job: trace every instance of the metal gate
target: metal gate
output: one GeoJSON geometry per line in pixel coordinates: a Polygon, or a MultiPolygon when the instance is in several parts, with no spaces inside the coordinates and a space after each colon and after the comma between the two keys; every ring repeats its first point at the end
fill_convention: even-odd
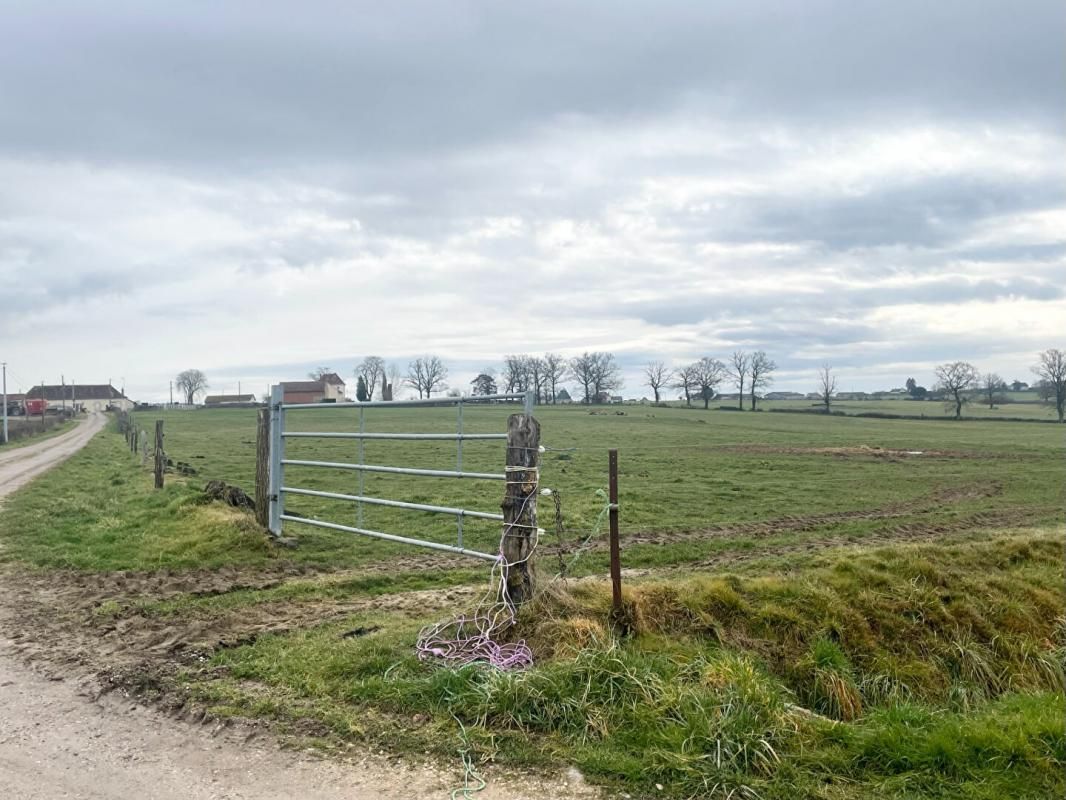
{"type": "Polygon", "coordinates": [[[501,556],[464,548],[463,525],[464,517],[504,522],[503,514],[365,496],[364,481],[367,472],[429,477],[495,481],[507,481],[506,473],[463,472],[463,442],[473,440],[507,440],[507,433],[463,433],[463,411],[465,406],[490,402],[522,401],[525,415],[531,415],[535,398],[533,391],[485,396],[396,401],[297,404],[283,403],[283,387],[274,385],[271,394],[270,412],[271,422],[269,487],[270,501],[269,528],[274,535],[281,535],[283,522],[288,522],[353,533],[375,538],[496,561],[501,556]],[[363,528],[363,504],[456,516],[456,545],[450,545],[363,528]],[[370,440],[456,441],[456,465],[454,470],[426,469],[365,463],[363,443],[370,440]],[[364,431],[366,410],[429,406],[456,406],[457,420],[455,433],[372,433],[364,431]],[[287,485],[285,475],[286,466],[293,466],[356,471],[358,475],[358,494],[351,494],[315,490],[287,485]],[[358,525],[350,526],[285,513],[285,495],[301,495],[356,503],[358,525]],[[290,459],[286,457],[286,442],[291,439],[315,439],[354,439],[358,444],[358,463],[290,459]],[[324,413],[358,409],[359,430],[327,432],[288,430],[289,414],[324,413]]]}

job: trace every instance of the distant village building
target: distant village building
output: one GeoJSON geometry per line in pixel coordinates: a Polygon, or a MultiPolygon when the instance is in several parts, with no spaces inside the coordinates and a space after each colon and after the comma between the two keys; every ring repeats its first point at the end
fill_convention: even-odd
{"type": "Polygon", "coordinates": [[[224,394],[220,395],[209,395],[204,398],[204,406],[218,406],[242,404],[254,404],[256,401],[254,394],[224,394]]]}
{"type": "Polygon", "coordinates": [[[347,402],[345,391],[345,382],[335,373],[328,373],[318,380],[281,382],[284,403],[303,404],[330,402],[347,402]]]}
{"type": "Polygon", "coordinates": [[[69,384],[65,385],[47,385],[33,386],[25,396],[25,400],[46,400],[48,410],[74,409],[87,412],[104,411],[112,409],[128,411],[133,409],[134,403],[120,391],[109,384],[103,385],[90,385],[69,384]]]}
{"type": "Polygon", "coordinates": [[[791,391],[775,391],[765,394],[764,399],[769,401],[778,400],[801,400],[806,398],[802,393],[791,391]]]}

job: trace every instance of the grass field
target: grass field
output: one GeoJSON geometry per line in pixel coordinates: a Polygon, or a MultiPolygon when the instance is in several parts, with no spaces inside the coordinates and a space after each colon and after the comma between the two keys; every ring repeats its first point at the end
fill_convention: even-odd
{"type": "MultiPolygon", "coordinates": [[[[538,408],[545,447],[541,482],[562,496],[562,532],[543,498],[540,523],[547,531],[538,569],[550,578],[561,554],[592,531],[603,504],[607,447],[618,447],[628,637],[611,627],[602,532],[577,562],[572,579],[556,584],[523,613],[516,632],[534,647],[536,667],[513,675],[476,667],[450,671],[417,660],[412,646],[419,627],[470,607],[487,577],[482,563],[297,525],[285,529],[300,542],[295,551],[270,547],[247,515],[201,501],[199,486],[215,477],[253,489],[254,410],[164,412],[168,455],[199,470],[194,478],[171,477],[161,493],[114,433],[101,434],[84,451],[11,499],[0,519],[1,557],[26,580],[67,585],[62,613],[27,596],[27,619],[66,626],[63,640],[110,641],[139,666],[129,683],[205,705],[212,714],[270,718],[279,729],[316,737],[324,746],[364,740],[402,752],[454,755],[460,734],[478,763],[544,768],[574,763],[595,781],[635,796],[980,798],[1061,796],[1066,789],[1066,706],[1062,698],[1062,550],[1066,427],[1003,422],[879,419],[625,406],[538,408]]],[[[494,511],[503,485],[369,474],[366,494],[494,511]]],[[[373,442],[365,445],[368,463],[452,469],[455,445],[373,442]]],[[[366,527],[449,542],[456,536],[452,519],[368,506],[366,527]]],[[[454,411],[375,409],[366,416],[367,431],[454,431],[454,411]]],[[[292,468],[286,483],[355,494],[359,479],[349,472],[292,468]]],[[[290,446],[289,457],[354,462],[355,442],[308,440],[290,446]]],[[[350,503],[293,498],[289,507],[304,515],[352,524],[357,513],[350,503]]],[[[292,428],[356,430],[358,417],[351,409],[309,412],[292,428]]],[[[502,443],[467,443],[464,470],[501,471],[502,443]]],[[[509,408],[468,409],[465,432],[501,432],[509,408]]],[[[499,529],[467,522],[466,544],[495,551],[499,529]]]]}
{"type": "Polygon", "coordinates": [[[15,448],[59,435],[71,429],[73,424],[70,420],[66,420],[56,417],[47,417],[43,425],[39,417],[29,419],[22,417],[12,417],[8,420],[10,441],[6,444],[0,441],[0,452],[15,448]]]}

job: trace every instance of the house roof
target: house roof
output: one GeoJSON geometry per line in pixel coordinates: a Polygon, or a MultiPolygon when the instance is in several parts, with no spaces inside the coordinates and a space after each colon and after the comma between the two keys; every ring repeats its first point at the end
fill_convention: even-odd
{"type": "Polygon", "coordinates": [[[127,399],[123,393],[109,384],[103,385],[66,384],[68,385],[42,385],[32,387],[26,395],[26,399],[44,399],[57,402],[73,398],[77,400],[112,400],[127,399]]]}
{"type": "Polygon", "coordinates": [[[324,386],[322,381],[287,381],[280,384],[285,392],[324,392],[324,386]]]}
{"type": "Polygon", "coordinates": [[[206,404],[235,403],[247,403],[254,402],[255,398],[253,394],[238,394],[228,395],[225,394],[221,395],[210,395],[205,397],[204,402],[206,404]]]}
{"type": "Polygon", "coordinates": [[[345,382],[338,374],[330,372],[323,375],[321,379],[324,382],[333,385],[339,385],[344,386],[345,382]]]}

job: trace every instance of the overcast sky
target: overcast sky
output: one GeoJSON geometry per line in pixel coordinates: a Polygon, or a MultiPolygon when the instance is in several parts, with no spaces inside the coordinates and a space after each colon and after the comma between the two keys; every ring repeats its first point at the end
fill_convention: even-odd
{"type": "Polygon", "coordinates": [[[930,385],[934,364],[959,358],[1025,381],[1038,349],[1066,346],[1066,2],[1060,0],[837,2],[352,2],[0,3],[0,353],[15,389],[40,381],[124,382],[134,400],[165,399],[168,379],[187,366],[205,370],[215,391],[264,388],[323,363],[347,376],[363,354],[404,362],[421,352],[441,355],[458,387],[509,352],[612,350],[626,368],[625,396],[642,396],[638,365],[652,358],[677,363],[743,349],[765,349],[779,364],[775,388],[813,391],[818,364],[835,365],[841,390],[899,387],[910,374],[930,385]]]}

